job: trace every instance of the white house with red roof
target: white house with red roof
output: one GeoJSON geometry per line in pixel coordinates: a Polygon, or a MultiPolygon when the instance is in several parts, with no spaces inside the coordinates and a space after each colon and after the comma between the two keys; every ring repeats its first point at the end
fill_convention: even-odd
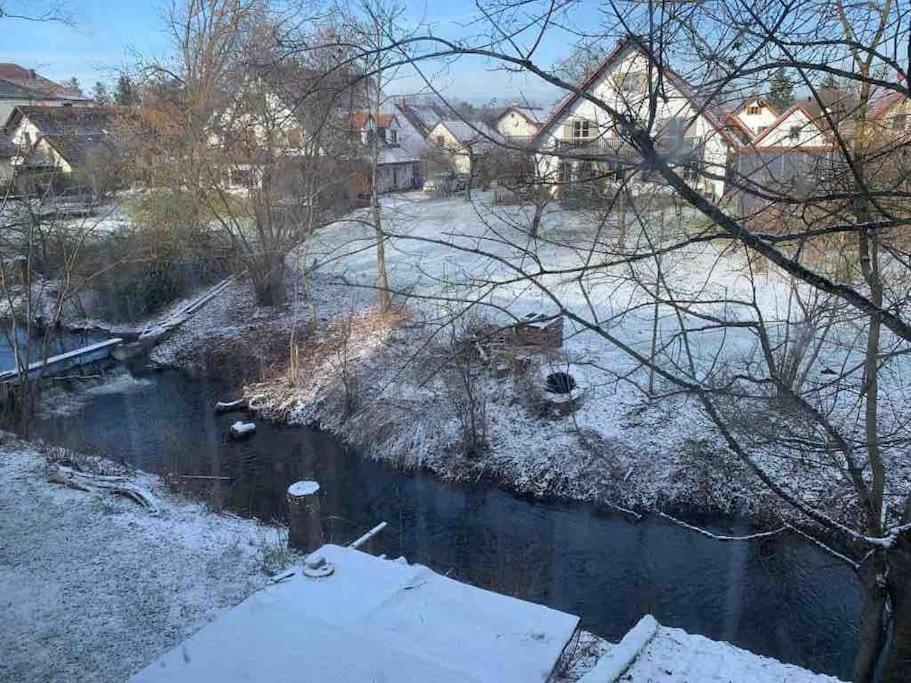
{"type": "Polygon", "coordinates": [[[788,149],[796,148],[815,151],[822,149],[830,149],[832,145],[831,137],[822,124],[820,116],[816,116],[800,101],[791,106],[781,114],[768,126],[764,132],[753,139],[750,144],[757,149],[767,149],[771,148],[788,149]]]}
{"type": "MultiPolygon", "coordinates": [[[[658,82],[659,69],[647,52],[634,38],[619,43],[578,88],[560,102],[535,138],[539,171],[545,177],[551,180],[557,190],[565,184],[613,173],[620,177],[632,172],[636,181],[647,180],[651,177],[647,162],[625,143],[615,125],[615,116],[630,118],[643,127],[647,125],[650,103],[649,93],[658,82]],[[602,106],[579,94],[587,93],[601,102],[602,106]],[[616,116],[611,115],[605,108],[611,108],[616,116]]],[[[661,96],[654,99],[655,113],[653,128],[659,154],[669,164],[678,168],[681,174],[695,189],[715,199],[722,197],[727,164],[741,140],[727,116],[705,105],[694,87],[665,66],[663,72],[661,96]]]]}
{"type": "Polygon", "coordinates": [[[737,109],[732,112],[731,116],[735,118],[737,123],[747,129],[753,138],[766,132],[782,113],[764,97],[758,95],[754,95],[746,98],[737,109]]]}

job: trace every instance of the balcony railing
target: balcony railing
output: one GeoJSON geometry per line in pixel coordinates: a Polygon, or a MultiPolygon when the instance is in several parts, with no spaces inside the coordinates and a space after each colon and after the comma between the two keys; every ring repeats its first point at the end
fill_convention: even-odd
{"type": "MultiPolygon", "coordinates": [[[[635,159],[639,154],[626,143],[617,138],[592,138],[556,139],[555,152],[562,152],[568,155],[593,156],[623,160],[635,159]]],[[[672,161],[683,161],[702,157],[703,147],[701,139],[684,137],[676,139],[657,139],[657,152],[672,161]]]]}

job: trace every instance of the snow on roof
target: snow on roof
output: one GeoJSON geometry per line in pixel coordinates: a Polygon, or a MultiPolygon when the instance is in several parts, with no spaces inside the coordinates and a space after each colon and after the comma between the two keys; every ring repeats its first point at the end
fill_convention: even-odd
{"type": "Polygon", "coordinates": [[[452,134],[455,139],[464,144],[471,144],[479,142],[494,142],[500,140],[500,135],[485,123],[481,121],[469,121],[458,119],[447,119],[439,122],[438,125],[442,125],[452,134]]]}
{"type": "Polygon", "coordinates": [[[730,683],[734,681],[748,681],[752,683],[840,683],[838,679],[752,653],[729,644],[690,634],[680,629],[661,626],[651,615],[645,615],[618,644],[612,646],[590,671],[581,678],[579,683],[610,683],[616,681],[627,683],[658,683],[669,682],[730,683]]]}
{"type": "Polygon", "coordinates": [[[379,149],[377,161],[379,165],[407,163],[420,161],[420,157],[412,151],[402,147],[396,146],[387,146],[379,149]]]}
{"type": "Polygon", "coordinates": [[[401,111],[411,124],[417,128],[424,134],[428,132],[440,121],[444,118],[445,114],[441,107],[434,104],[425,104],[401,102],[396,105],[399,111],[401,111]]]}
{"type": "Polygon", "coordinates": [[[531,124],[541,125],[547,120],[548,114],[544,109],[537,107],[523,106],[516,104],[511,104],[502,111],[497,120],[500,120],[511,112],[516,112],[528,120],[531,124]]]}
{"type": "Polygon", "coordinates": [[[325,683],[384,680],[399,683],[546,682],[578,624],[578,617],[459,583],[421,566],[385,560],[347,548],[328,544],[316,552],[335,567],[332,575],[321,579],[308,578],[298,570],[295,575],[257,592],[139,672],[132,680],[137,683],[215,680],[221,682],[258,680],[275,682],[309,680],[325,683]]]}

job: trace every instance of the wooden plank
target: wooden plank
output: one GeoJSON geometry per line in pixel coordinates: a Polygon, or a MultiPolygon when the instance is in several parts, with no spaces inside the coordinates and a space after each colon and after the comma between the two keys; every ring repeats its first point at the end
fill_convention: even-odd
{"type": "MultiPolygon", "coordinates": [[[[45,361],[37,361],[30,364],[26,370],[29,374],[35,371],[85,355],[115,346],[123,343],[123,338],[116,337],[50,357],[45,361]]],[[[17,368],[0,372],[0,382],[6,382],[18,378],[19,372],[17,368]]]]}

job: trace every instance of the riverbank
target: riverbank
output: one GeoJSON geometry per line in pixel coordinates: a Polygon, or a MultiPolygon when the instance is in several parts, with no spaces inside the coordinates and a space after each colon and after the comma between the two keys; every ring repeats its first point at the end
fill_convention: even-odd
{"type": "MultiPolygon", "coordinates": [[[[289,305],[276,311],[256,307],[249,284],[238,281],[184,325],[177,334],[154,351],[154,361],[220,377],[243,378],[246,399],[260,416],[286,424],[315,425],[336,435],[365,455],[411,470],[426,470],[446,481],[470,482],[485,478],[511,490],[541,498],[562,498],[632,509],[743,516],[766,524],[794,516],[733,453],[693,399],[657,379],[653,397],[644,392],[648,374],[607,341],[566,321],[562,348],[546,353],[521,352],[504,368],[489,364],[470,368],[474,407],[484,416],[481,448],[466,448],[464,374],[453,357],[453,346],[472,324],[509,322],[492,307],[454,308],[446,301],[464,295],[468,282],[504,276],[471,254],[441,246],[435,239],[468,245],[494,239],[491,224],[505,231],[509,223],[501,214],[520,209],[500,207],[479,218],[480,208],[461,199],[431,200],[419,194],[387,199],[385,221],[400,237],[388,240],[386,254],[391,286],[397,292],[393,311],[380,315],[374,308],[375,253],[371,230],[358,222],[340,222],[321,231],[303,254],[288,260],[289,305]],[[539,407],[543,378],[554,372],[570,372],[578,386],[579,406],[571,415],[558,416],[539,407]],[[305,284],[297,276],[300,262],[308,263],[309,279],[305,284]]],[[[757,454],[758,465],[801,492],[803,500],[847,522],[855,516],[850,485],[836,470],[768,450],[757,454]]],[[[543,248],[559,266],[579,259],[572,246],[590,232],[584,212],[554,211],[542,222],[543,248]]],[[[549,311],[545,299],[518,286],[490,295],[490,306],[508,307],[513,316],[549,311]]],[[[710,246],[666,268],[728,269],[726,286],[737,287],[742,258],[735,255],[722,262],[710,246]]],[[[620,330],[639,348],[651,337],[652,318],[641,311],[624,315],[620,330]]],[[[624,292],[608,282],[602,298],[594,303],[608,313],[624,292]]],[[[911,474],[908,460],[891,460],[889,466],[911,474]]],[[[711,360],[722,349],[706,346],[699,354],[711,360]]],[[[718,340],[736,350],[744,347],[744,340],[718,340]]]]}
{"type": "Polygon", "coordinates": [[[0,523],[4,535],[0,550],[0,593],[5,607],[0,610],[0,679],[26,681],[123,680],[157,654],[174,646],[224,609],[235,604],[269,580],[265,570],[275,571],[286,559],[283,531],[245,519],[213,514],[200,505],[171,494],[157,477],[136,472],[137,481],[152,492],[162,512],[154,516],[123,497],[72,490],[47,481],[47,450],[3,434],[0,446],[0,523]]]}
{"type": "MultiPolygon", "coordinates": [[[[22,441],[0,433],[0,528],[4,529],[0,555],[0,590],[5,608],[0,611],[0,680],[70,681],[75,680],[121,681],[201,628],[204,624],[267,584],[295,559],[285,548],[286,530],[230,515],[219,515],[170,491],[158,477],[95,457],[22,441]],[[48,481],[48,471],[62,458],[77,462],[82,469],[107,474],[129,474],[130,482],[150,492],[158,509],[154,515],[132,501],[101,491],[81,492],[48,481]]],[[[611,645],[590,633],[581,631],[556,679],[562,683],[577,681],[611,645]]]]}

